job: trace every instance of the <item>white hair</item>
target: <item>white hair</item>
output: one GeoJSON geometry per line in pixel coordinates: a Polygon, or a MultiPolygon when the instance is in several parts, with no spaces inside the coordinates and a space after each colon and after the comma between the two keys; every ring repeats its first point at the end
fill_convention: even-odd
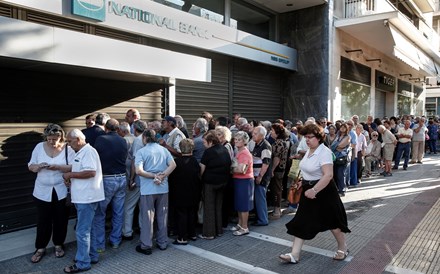
{"type": "Polygon", "coordinates": [[[81,130],[74,128],[76,129],[72,129],[68,134],[68,136],[69,136],[73,138],[79,138],[81,140],[85,141],[86,139],[86,137],[81,130]]]}
{"type": "Polygon", "coordinates": [[[263,126],[258,126],[254,128],[257,129],[259,134],[263,136],[264,137],[266,136],[267,132],[266,128],[263,126]]]}

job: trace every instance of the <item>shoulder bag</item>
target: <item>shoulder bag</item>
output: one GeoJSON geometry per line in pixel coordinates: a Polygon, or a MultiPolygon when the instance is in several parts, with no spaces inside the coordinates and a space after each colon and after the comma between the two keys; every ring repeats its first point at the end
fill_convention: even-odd
{"type": "Polygon", "coordinates": [[[302,191],[302,186],[299,186],[299,183],[301,179],[300,175],[301,171],[299,170],[296,178],[292,184],[289,189],[287,198],[289,203],[292,204],[297,204],[299,203],[302,191]]]}
{"type": "MultiPolygon", "coordinates": [[[[67,187],[66,205],[68,207],[70,207],[72,204],[71,200],[71,196],[70,187],[67,187]]],[[[68,165],[68,146],[66,143],[65,148],[65,157],[66,165],[68,165]]]]}

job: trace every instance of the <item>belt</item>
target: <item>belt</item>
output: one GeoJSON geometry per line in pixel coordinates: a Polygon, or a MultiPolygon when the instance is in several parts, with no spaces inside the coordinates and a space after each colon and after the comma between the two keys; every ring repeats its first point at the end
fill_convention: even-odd
{"type": "Polygon", "coordinates": [[[314,180],[308,181],[310,180],[304,180],[303,178],[302,183],[303,184],[310,185],[312,186],[319,182],[319,180],[314,180]]]}
{"type": "Polygon", "coordinates": [[[126,175],[126,173],[122,173],[118,174],[104,174],[103,177],[125,177],[126,175]]]}

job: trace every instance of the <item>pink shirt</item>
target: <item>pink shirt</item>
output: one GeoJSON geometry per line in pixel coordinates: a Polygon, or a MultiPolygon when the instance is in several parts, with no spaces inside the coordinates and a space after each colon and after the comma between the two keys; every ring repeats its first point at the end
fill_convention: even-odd
{"type": "Polygon", "coordinates": [[[233,178],[241,179],[245,179],[254,178],[253,173],[253,158],[247,147],[243,147],[245,148],[243,149],[236,154],[236,157],[238,164],[247,164],[248,168],[245,174],[239,174],[235,173],[233,174],[233,178]]]}

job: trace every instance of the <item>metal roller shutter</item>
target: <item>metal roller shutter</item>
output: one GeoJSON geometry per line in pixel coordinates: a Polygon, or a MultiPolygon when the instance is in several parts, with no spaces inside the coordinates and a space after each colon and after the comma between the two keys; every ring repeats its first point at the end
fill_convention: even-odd
{"type": "Polygon", "coordinates": [[[249,120],[251,119],[260,120],[268,120],[272,121],[279,118],[283,118],[282,103],[281,78],[282,71],[260,64],[244,61],[235,60],[233,70],[233,112],[237,112],[240,113],[249,120]]]}
{"type": "Polygon", "coordinates": [[[386,108],[385,110],[386,104],[386,92],[378,90],[376,90],[375,95],[375,113],[374,117],[377,117],[382,119],[385,115],[386,108]]]}
{"type": "Polygon", "coordinates": [[[229,99],[228,62],[221,60],[212,60],[212,79],[211,83],[182,80],[176,80],[176,114],[181,115],[186,123],[189,131],[192,131],[192,125],[201,115],[202,111],[208,111],[215,117],[224,116],[228,116],[229,110],[229,99]]]}
{"type": "Polygon", "coordinates": [[[0,234],[35,225],[36,217],[32,195],[36,174],[30,172],[27,167],[32,151],[37,143],[42,141],[42,133],[45,126],[51,122],[58,123],[67,131],[73,128],[84,128],[84,118],[88,113],[107,112],[110,116],[119,120],[124,120],[127,109],[132,108],[138,108],[143,119],[148,121],[160,119],[162,111],[162,95],[160,90],[148,93],[158,86],[145,83],[134,83],[51,73],[20,70],[5,68],[0,71],[5,80],[0,91],[3,106],[0,110],[0,234]]]}

